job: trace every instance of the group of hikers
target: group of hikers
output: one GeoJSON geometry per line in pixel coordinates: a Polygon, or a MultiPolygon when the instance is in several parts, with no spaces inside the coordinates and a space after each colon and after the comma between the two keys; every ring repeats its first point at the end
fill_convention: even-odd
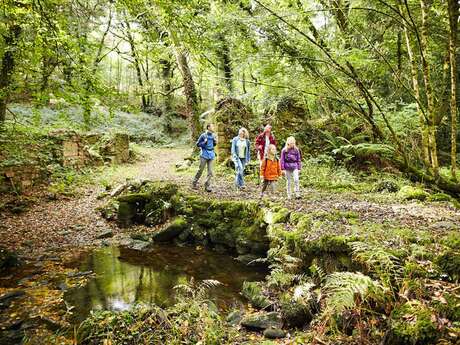
{"type": "MultiPolygon", "coordinates": [[[[269,187],[273,191],[275,182],[284,174],[287,181],[286,186],[288,199],[292,198],[292,189],[294,189],[295,197],[300,199],[299,174],[301,167],[301,153],[293,136],[287,138],[285,146],[281,151],[280,157],[278,160],[277,151],[277,142],[272,132],[272,128],[268,123],[257,137],[255,143],[255,148],[259,165],[261,184],[262,184],[260,197],[262,198],[269,187]]],[[[192,186],[195,190],[198,186],[198,182],[206,166],[207,168],[207,175],[205,183],[205,190],[212,193],[211,182],[213,175],[213,163],[216,155],[214,150],[217,144],[217,139],[214,131],[214,127],[211,123],[206,125],[206,130],[198,139],[196,144],[201,150],[199,168],[193,180],[192,186]]],[[[243,127],[238,130],[238,135],[233,138],[231,145],[231,158],[234,163],[235,169],[235,187],[241,190],[245,189],[244,171],[251,158],[251,144],[249,140],[249,133],[247,129],[243,127]]]]}

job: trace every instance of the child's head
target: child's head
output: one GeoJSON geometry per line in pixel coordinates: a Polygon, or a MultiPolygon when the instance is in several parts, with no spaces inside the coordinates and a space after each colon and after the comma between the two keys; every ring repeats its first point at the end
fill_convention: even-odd
{"type": "Polygon", "coordinates": [[[273,159],[276,155],[277,150],[275,145],[271,144],[270,144],[268,148],[268,153],[267,153],[269,158],[273,159]]]}
{"type": "Polygon", "coordinates": [[[239,137],[246,139],[250,138],[249,137],[249,134],[247,129],[243,127],[241,128],[240,128],[238,133],[239,137]]]}
{"type": "Polygon", "coordinates": [[[296,148],[296,141],[294,137],[292,136],[291,136],[286,139],[286,149],[296,148]]]}

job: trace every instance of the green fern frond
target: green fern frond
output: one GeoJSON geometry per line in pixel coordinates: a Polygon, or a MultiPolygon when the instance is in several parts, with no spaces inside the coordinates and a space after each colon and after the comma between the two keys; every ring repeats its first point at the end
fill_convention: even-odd
{"type": "Polygon", "coordinates": [[[323,292],[326,297],[326,309],[323,315],[332,315],[340,313],[347,309],[351,309],[355,307],[357,302],[364,303],[369,300],[382,301],[385,296],[386,290],[380,283],[361,273],[345,272],[335,272],[327,277],[323,292]]]}
{"type": "Polygon", "coordinates": [[[388,252],[382,247],[362,242],[351,242],[352,254],[352,259],[362,264],[371,272],[375,272],[386,286],[391,286],[391,280],[398,279],[401,277],[403,270],[400,259],[388,252]]]}

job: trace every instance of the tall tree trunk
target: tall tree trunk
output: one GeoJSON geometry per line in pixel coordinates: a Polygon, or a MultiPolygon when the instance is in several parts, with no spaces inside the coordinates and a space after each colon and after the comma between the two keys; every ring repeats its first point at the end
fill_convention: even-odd
{"type": "MultiPolygon", "coordinates": [[[[422,158],[426,168],[430,168],[431,164],[430,159],[430,152],[428,136],[428,120],[425,115],[421,106],[421,99],[420,88],[418,80],[418,75],[417,64],[414,53],[412,48],[408,30],[407,26],[404,26],[404,33],[408,57],[409,59],[411,70],[412,86],[415,94],[416,100],[417,113],[419,114],[419,121],[421,130],[422,148],[422,158]]],[[[402,5],[400,2],[399,9],[401,14],[404,13],[402,5]]]]}
{"type": "Polygon", "coordinates": [[[165,114],[170,112],[172,109],[171,83],[172,75],[172,65],[170,59],[160,59],[159,63],[161,67],[161,71],[163,98],[163,110],[165,114]]]}
{"type": "Polygon", "coordinates": [[[134,61],[133,62],[136,72],[137,80],[139,85],[141,89],[141,96],[142,108],[144,111],[147,107],[147,100],[145,96],[143,88],[144,86],[142,75],[141,66],[137,52],[137,49],[135,43],[134,38],[131,32],[131,28],[129,22],[129,20],[125,19],[125,23],[124,24],[126,27],[126,37],[130,46],[132,56],[134,61]]]}
{"type": "Polygon", "coordinates": [[[427,59],[428,55],[428,43],[427,45],[428,37],[428,6],[425,0],[420,0],[420,4],[422,17],[421,34],[421,53],[424,83],[427,100],[427,110],[429,122],[429,141],[431,164],[435,177],[439,174],[439,168],[437,152],[436,129],[436,118],[433,92],[432,88],[430,72],[430,68],[427,59]]]}
{"type": "Polygon", "coordinates": [[[199,107],[197,94],[195,84],[187,59],[186,52],[183,50],[178,49],[176,52],[176,57],[178,64],[183,80],[184,92],[186,99],[187,110],[189,116],[192,140],[196,140],[199,135],[201,131],[199,120],[199,107]]]}
{"type": "Polygon", "coordinates": [[[5,42],[6,50],[3,55],[1,68],[0,73],[0,126],[5,122],[6,116],[7,105],[9,100],[10,90],[9,91],[12,76],[15,64],[14,53],[14,49],[17,45],[19,37],[21,33],[22,29],[19,25],[14,25],[10,27],[9,31],[5,37],[5,42]]]}
{"type": "Polygon", "coordinates": [[[450,66],[451,88],[450,106],[451,120],[451,174],[454,181],[457,181],[456,171],[457,157],[457,56],[456,52],[457,46],[457,34],[459,14],[459,5],[457,0],[448,0],[449,26],[449,54],[450,66]]]}
{"type": "Polygon", "coordinates": [[[233,81],[232,75],[233,73],[231,63],[230,51],[227,40],[223,34],[218,34],[218,40],[220,45],[217,51],[220,60],[218,65],[220,69],[223,73],[225,87],[230,95],[233,91],[233,81]]]}

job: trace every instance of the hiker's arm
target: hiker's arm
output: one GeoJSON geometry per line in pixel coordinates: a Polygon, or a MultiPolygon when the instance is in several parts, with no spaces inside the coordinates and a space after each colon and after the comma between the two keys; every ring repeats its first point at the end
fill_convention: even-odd
{"type": "Polygon", "coordinates": [[[284,148],[281,152],[280,159],[281,170],[285,170],[285,152],[284,148]]]}

